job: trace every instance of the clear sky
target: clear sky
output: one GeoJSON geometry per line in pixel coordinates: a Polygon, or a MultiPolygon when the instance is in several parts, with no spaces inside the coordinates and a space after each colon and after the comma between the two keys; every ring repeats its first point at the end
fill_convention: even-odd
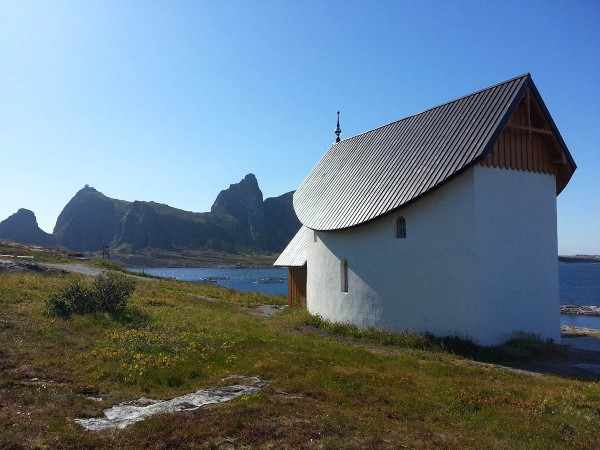
{"type": "Polygon", "coordinates": [[[528,72],[530,72],[579,168],[558,201],[559,254],[600,254],[600,0],[372,1],[228,0],[224,1],[0,0],[0,221],[22,208],[33,210],[42,229],[51,232],[61,209],[87,183],[110,197],[126,200],[152,200],[195,212],[209,211],[218,192],[254,172],[266,198],[296,189],[334,140],[336,111],[340,110],[343,139],[528,72]]]}

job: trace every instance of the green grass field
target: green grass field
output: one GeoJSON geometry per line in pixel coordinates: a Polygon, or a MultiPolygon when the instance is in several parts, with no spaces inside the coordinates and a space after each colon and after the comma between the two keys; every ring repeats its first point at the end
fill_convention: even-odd
{"type": "Polygon", "coordinates": [[[117,313],[74,316],[69,320],[44,316],[45,299],[82,277],[50,274],[0,272],[0,448],[154,448],[274,448],[375,449],[396,448],[600,448],[600,386],[596,383],[570,380],[552,376],[537,377],[484,364],[456,355],[449,343],[421,337],[357,331],[347,327],[332,327],[298,309],[288,309],[273,318],[260,317],[253,308],[261,304],[285,303],[284,299],[223,289],[217,286],[159,280],[138,280],[127,310],[117,313]],[[156,416],[122,430],[87,432],[73,419],[101,416],[104,409],[122,401],[140,398],[169,398],[227,382],[222,379],[231,374],[255,376],[271,382],[260,393],[192,411],[156,416]]]}

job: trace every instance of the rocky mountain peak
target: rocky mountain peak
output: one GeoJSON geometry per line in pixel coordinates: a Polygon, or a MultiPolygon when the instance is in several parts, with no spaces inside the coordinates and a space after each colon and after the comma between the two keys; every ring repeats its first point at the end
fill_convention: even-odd
{"type": "Polygon", "coordinates": [[[112,242],[114,231],[119,219],[116,209],[116,202],[88,185],[86,185],[69,201],[58,217],[53,233],[59,243],[67,248],[80,251],[92,251],[101,249],[105,242],[112,242]]]}
{"type": "Polygon", "coordinates": [[[242,233],[247,232],[253,241],[256,241],[259,236],[264,232],[264,214],[263,195],[258,185],[257,179],[254,174],[250,173],[245,176],[239,183],[231,184],[229,188],[220,192],[211,208],[211,213],[223,213],[234,217],[238,222],[236,227],[237,231],[242,233]]]}
{"type": "Polygon", "coordinates": [[[237,183],[232,184],[218,195],[212,207],[212,212],[198,213],[176,209],[167,205],[151,202],[117,200],[110,198],[88,185],[79,190],[64,207],[57,220],[52,237],[38,228],[34,213],[23,209],[0,224],[0,238],[39,244],[54,245],[58,244],[69,249],[87,252],[101,250],[107,242],[115,247],[135,250],[152,248],[170,251],[192,249],[206,249],[234,253],[240,249],[251,250],[281,251],[300,226],[292,206],[292,193],[264,200],[255,175],[250,173],[237,183]],[[26,230],[32,231],[28,236],[26,230]]]}
{"type": "Polygon", "coordinates": [[[39,228],[35,214],[31,211],[27,209],[21,208],[15,213],[0,223],[0,238],[17,241],[29,244],[42,245],[55,245],[55,238],[50,234],[46,233],[39,228]]]}
{"type": "Polygon", "coordinates": [[[13,223],[22,225],[26,227],[31,226],[38,226],[36,217],[33,211],[24,208],[20,208],[16,213],[12,215],[3,222],[1,223],[13,223]]]}

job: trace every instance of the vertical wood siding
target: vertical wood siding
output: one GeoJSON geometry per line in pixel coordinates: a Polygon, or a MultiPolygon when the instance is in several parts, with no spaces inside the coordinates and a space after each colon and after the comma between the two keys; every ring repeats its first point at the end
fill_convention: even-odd
{"type": "Polygon", "coordinates": [[[302,267],[288,267],[288,300],[289,306],[305,306],[306,304],[307,269],[306,263],[302,267]]]}
{"type": "Polygon", "coordinates": [[[566,157],[562,152],[558,143],[533,96],[527,91],[494,145],[492,151],[480,164],[484,166],[495,167],[550,174],[555,174],[558,193],[563,190],[570,176],[566,173],[566,157]]]}

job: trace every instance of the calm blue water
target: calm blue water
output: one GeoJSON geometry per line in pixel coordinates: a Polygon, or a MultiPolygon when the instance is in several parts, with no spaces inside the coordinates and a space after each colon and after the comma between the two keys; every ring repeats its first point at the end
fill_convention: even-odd
{"type": "Polygon", "coordinates": [[[560,304],[593,305],[600,306],[600,264],[596,263],[559,263],[560,304]]]}
{"type": "Polygon", "coordinates": [[[183,281],[198,282],[209,282],[243,291],[261,292],[274,295],[278,294],[287,296],[287,268],[144,268],[131,268],[130,270],[141,272],[144,271],[149,274],[183,281]]]}
{"type": "MultiPolygon", "coordinates": [[[[196,282],[211,282],[224,286],[244,291],[252,291],[273,294],[287,295],[287,269],[283,268],[227,268],[134,268],[130,270],[139,271],[143,270],[147,273],[173,279],[196,282]]],[[[560,304],[596,305],[600,307],[600,264],[582,263],[559,263],[560,304]]],[[[562,315],[561,324],[600,329],[600,317],[562,315]]]]}
{"type": "MultiPolygon", "coordinates": [[[[590,305],[600,306],[600,264],[596,263],[559,263],[559,270],[560,304],[567,304],[590,305]]],[[[600,317],[592,316],[566,315],[561,315],[561,324],[587,328],[600,329],[600,317]]]]}

